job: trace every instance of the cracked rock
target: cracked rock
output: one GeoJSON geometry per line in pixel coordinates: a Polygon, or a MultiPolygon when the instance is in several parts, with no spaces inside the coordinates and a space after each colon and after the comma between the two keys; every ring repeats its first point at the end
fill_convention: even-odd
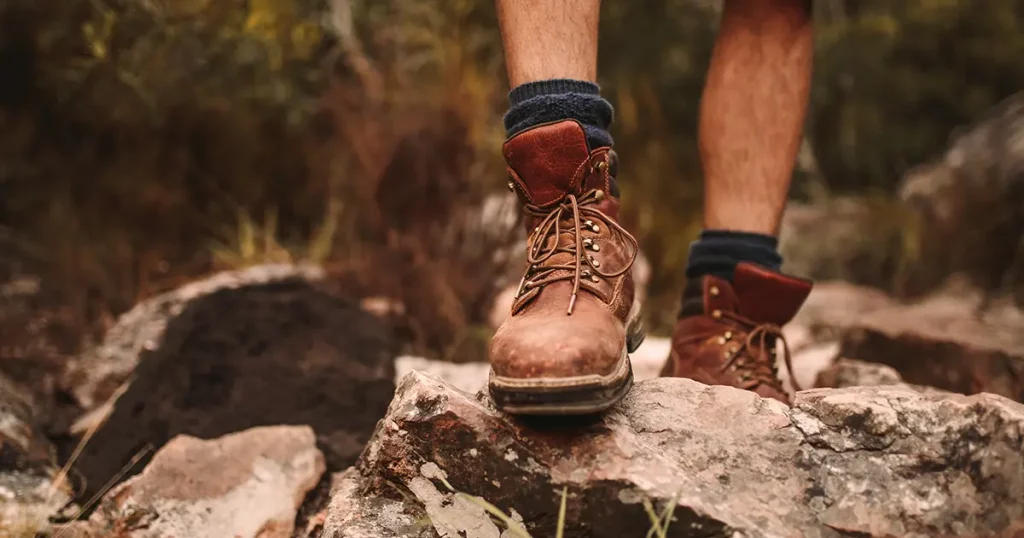
{"type": "Polygon", "coordinates": [[[414,371],[404,378],[389,409],[356,466],[345,473],[344,487],[336,487],[322,536],[330,538],[425,536],[500,536],[506,527],[481,519],[478,502],[467,503],[447,488],[484,499],[524,525],[534,537],[554,536],[556,516],[563,488],[567,491],[567,536],[608,537],[643,536],[651,526],[644,503],[660,514],[671,502],[676,506],[667,536],[778,536],[783,537],[1009,535],[1024,527],[1024,406],[996,395],[925,394],[902,385],[810,390],[798,394],[793,408],[730,387],[710,387],[685,379],[655,379],[637,383],[627,399],[603,416],[586,419],[514,419],[497,412],[485,397],[466,394],[429,375],[414,371]]]}

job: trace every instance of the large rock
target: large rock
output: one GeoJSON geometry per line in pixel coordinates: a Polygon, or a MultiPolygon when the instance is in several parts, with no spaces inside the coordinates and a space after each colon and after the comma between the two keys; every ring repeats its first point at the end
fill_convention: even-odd
{"type": "Polygon", "coordinates": [[[316,447],[313,429],[302,426],[259,427],[213,440],[203,440],[188,436],[176,437],[160,450],[141,474],[119,485],[106,494],[87,524],[73,526],[79,537],[117,536],[121,538],[226,538],[292,538],[297,512],[306,495],[318,482],[325,469],[323,455],[316,447]]]}
{"type": "Polygon", "coordinates": [[[674,500],[674,518],[667,536],[882,536],[1007,535],[1024,527],[1024,406],[997,396],[927,395],[901,386],[811,390],[798,394],[793,408],[734,388],[705,386],[685,379],[658,379],[638,383],[623,403],[601,417],[583,421],[518,421],[498,413],[486,400],[463,393],[430,376],[413,372],[404,379],[390,408],[345,486],[336,489],[323,536],[329,538],[423,536],[499,538],[502,529],[482,514],[479,504],[449,491],[448,486],[492,503],[537,536],[553,536],[562,489],[567,487],[567,536],[610,537],[643,536],[651,525],[643,503],[659,513],[674,500]],[[423,530],[424,514],[432,521],[434,529],[423,530]]]}
{"type": "Polygon", "coordinates": [[[953,132],[948,146],[942,156],[909,171],[903,179],[899,192],[900,198],[918,213],[920,223],[916,239],[916,261],[908,275],[905,290],[916,294],[931,291],[951,273],[961,273],[990,297],[1002,293],[1014,294],[1018,303],[1024,307],[1024,142],[1024,92],[1019,92],[994,106],[976,121],[953,132]]]}
{"type": "Polygon", "coordinates": [[[971,306],[977,302],[958,294],[939,294],[918,302],[881,308],[866,313],[845,327],[841,349],[841,356],[880,363],[894,368],[906,382],[967,394],[990,392],[1024,402],[1024,321],[1016,309],[1008,309],[1002,316],[992,312],[986,318],[979,318],[971,306]]]}
{"type": "Polygon", "coordinates": [[[157,349],[163,344],[169,323],[180,315],[189,305],[219,291],[291,281],[318,281],[324,278],[320,268],[285,264],[255,266],[240,270],[223,272],[202,280],[190,283],[172,291],[147,299],[119,317],[116,323],[107,333],[101,344],[84,352],[68,366],[63,383],[82,408],[90,410],[106,402],[133,373],[144,351],[157,349]]]}
{"type": "Polygon", "coordinates": [[[54,448],[40,430],[36,421],[36,404],[30,394],[0,373],[0,529],[45,529],[48,518],[53,515],[71,499],[71,488],[55,463],[54,448]]]}
{"type": "MultiPolygon", "coordinates": [[[[357,458],[379,418],[384,414],[394,392],[394,360],[398,348],[387,325],[321,282],[295,277],[287,279],[228,286],[206,294],[180,293],[178,298],[193,297],[177,307],[140,308],[135,325],[160,333],[139,351],[130,381],[113,397],[108,415],[76,463],[76,468],[84,477],[89,497],[119,472],[144,445],[159,447],[180,433],[207,439],[258,426],[299,423],[313,427],[331,468],[345,468],[357,458]]],[[[123,348],[125,356],[138,349],[134,340],[123,348]]],[[[124,333],[116,333],[110,338],[120,341],[124,333]]]]}

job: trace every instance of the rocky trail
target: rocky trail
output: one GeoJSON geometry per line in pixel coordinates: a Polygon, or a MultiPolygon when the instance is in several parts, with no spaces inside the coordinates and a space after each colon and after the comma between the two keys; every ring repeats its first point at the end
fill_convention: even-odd
{"type": "Polygon", "coordinates": [[[0,375],[0,536],[243,538],[399,538],[550,538],[556,536],[560,504],[565,500],[565,537],[812,536],[1024,536],[1024,403],[1024,313],[1001,304],[978,316],[972,292],[954,287],[910,303],[899,303],[876,291],[840,282],[821,282],[786,333],[801,386],[792,408],[737,389],[655,377],[667,352],[667,340],[651,336],[633,358],[638,382],[626,400],[603,416],[584,419],[521,420],[497,413],[484,393],[487,369],[484,362],[455,364],[402,355],[388,323],[357,302],[344,299],[319,270],[286,266],[262,266],[212,277],[145,301],[121,317],[100,345],[51,370],[47,392],[0,375]],[[55,406],[76,411],[71,421],[49,411],[55,406]],[[43,400],[59,394],[59,405],[43,400]]]}

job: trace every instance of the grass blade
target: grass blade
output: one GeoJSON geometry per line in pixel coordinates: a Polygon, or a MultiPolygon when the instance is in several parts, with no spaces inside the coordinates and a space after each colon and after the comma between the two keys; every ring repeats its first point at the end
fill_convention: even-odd
{"type": "Polygon", "coordinates": [[[566,513],[567,491],[567,486],[565,486],[562,493],[557,525],[556,538],[564,538],[565,519],[566,513]]]}
{"type": "Polygon", "coordinates": [[[652,525],[647,534],[647,538],[652,538],[652,533],[659,538],[667,538],[664,530],[662,530],[661,525],[662,521],[656,513],[649,499],[643,499],[643,506],[650,520],[652,525]]]}

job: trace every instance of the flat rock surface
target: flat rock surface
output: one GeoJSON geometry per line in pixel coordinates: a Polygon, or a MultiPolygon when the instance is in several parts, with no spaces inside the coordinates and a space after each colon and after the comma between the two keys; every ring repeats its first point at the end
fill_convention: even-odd
{"type": "MultiPolygon", "coordinates": [[[[162,336],[141,351],[130,380],[109,404],[109,414],[76,463],[76,469],[85,479],[87,499],[119,472],[146,445],[158,448],[179,434],[208,439],[258,426],[285,424],[312,426],[331,468],[342,469],[354,463],[393,396],[397,344],[387,324],[325,286],[302,277],[219,289],[196,297],[171,314],[159,309],[151,311],[155,318],[141,325],[162,325],[162,336]]],[[[146,459],[129,469],[128,477],[143,467],[146,459]]]]}
{"type": "Polygon", "coordinates": [[[167,537],[196,538],[290,538],[293,534],[296,514],[306,495],[317,483],[325,469],[323,454],[316,447],[313,429],[303,426],[275,426],[256,428],[211,440],[203,440],[188,436],[178,436],[161,449],[142,473],[119,485],[106,494],[88,523],[75,528],[79,537],[117,536],[124,538],[163,538],[167,537]]]}
{"type": "Polygon", "coordinates": [[[710,387],[683,379],[657,379],[638,383],[624,402],[603,416],[585,420],[515,420],[496,411],[488,401],[456,390],[433,376],[414,372],[405,377],[389,410],[343,488],[337,488],[322,535],[327,538],[422,536],[498,538],[508,531],[480,513],[479,504],[454,495],[448,488],[485,499],[525,526],[534,537],[553,536],[562,489],[567,489],[567,536],[610,537],[643,536],[651,525],[644,503],[660,514],[669,503],[675,506],[668,536],[883,536],[1010,535],[1024,524],[1024,405],[989,394],[971,396],[926,394],[901,386],[816,389],[799,393],[793,408],[729,387],[710,387]],[[431,521],[433,534],[424,534],[423,515],[431,521]]]}

